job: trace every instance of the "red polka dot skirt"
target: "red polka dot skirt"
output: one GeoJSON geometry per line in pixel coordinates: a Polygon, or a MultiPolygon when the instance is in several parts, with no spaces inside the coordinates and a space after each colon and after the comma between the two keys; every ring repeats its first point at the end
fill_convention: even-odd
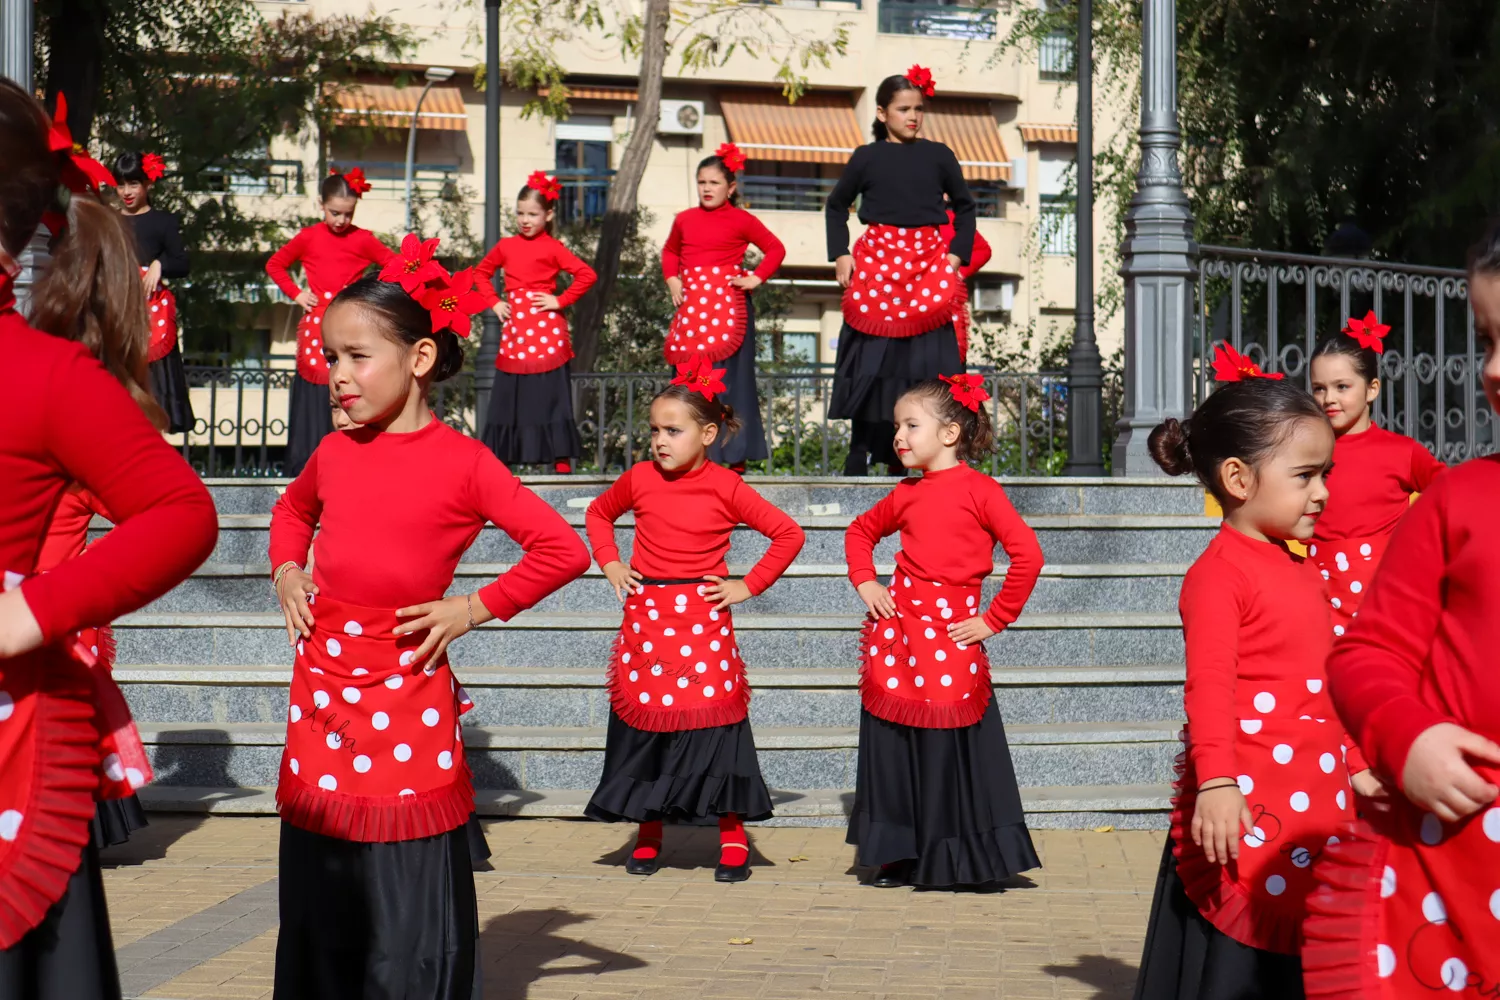
{"type": "Polygon", "coordinates": [[[324,315],[335,294],[331,292],[323,292],[317,306],[304,314],[298,326],[296,371],[300,377],[315,384],[326,385],[329,381],[328,367],[323,354],[322,324],[324,315]]]}
{"type": "Polygon", "coordinates": [[[562,312],[535,308],[529,298],[537,289],[507,291],[506,296],[510,311],[508,320],[503,324],[501,342],[495,363],[498,370],[513,374],[530,374],[550,371],[567,363],[573,356],[568,321],[562,312]]]}
{"type": "Polygon", "coordinates": [[[855,266],[850,286],[844,290],[842,308],[845,321],[856,331],[874,336],[911,337],[933,330],[953,320],[956,305],[962,304],[961,291],[963,282],[947,257],[948,245],[937,227],[901,227],[873,224],[862,234],[851,251],[855,266]]]}
{"type": "Polygon", "coordinates": [[[1365,538],[1331,540],[1315,542],[1308,547],[1308,555],[1318,567],[1328,586],[1334,635],[1342,636],[1356,616],[1389,542],[1390,535],[1365,538]]]}
{"type": "Polygon", "coordinates": [[[669,364],[693,363],[700,355],[716,362],[728,358],[740,348],[746,333],[748,312],[745,293],[730,283],[730,279],[745,275],[745,270],[735,267],[695,266],[683,269],[679,276],[683,282],[684,301],[674,315],[664,342],[664,356],[669,364]]]}
{"type": "Polygon", "coordinates": [[[311,637],[298,642],[291,688],[286,745],[276,795],[282,819],[309,831],[354,842],[394,842],[436,835],[463,825],[473,807],[472,781],[464,757],[459,715],[472,706],[454,678],[445,657],[438,664],[424,668],[413,661],[425,634],[395,636],[395,611],[364,608],[317,595],[312,609],[316,624],[311,637]]]}
{"type": "MultiPolygon", "coordinates": [[[[147,308],[150,333],[148,349],[148,362],[156,362],[169,355],[178,344],[178,327],[177,306],[175,296],[164,283],[159,283],[156,291],[147,298],[147,308]]],[[[141,268],[142,275],[148,270],[141,268]]]]}

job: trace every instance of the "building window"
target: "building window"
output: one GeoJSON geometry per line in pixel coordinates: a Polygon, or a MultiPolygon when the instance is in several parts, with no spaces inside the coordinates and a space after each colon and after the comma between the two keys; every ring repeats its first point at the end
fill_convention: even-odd
{"type": "Polygon", "coordinates": [[[883,33],[978,41],[992,41],[996,35],[996,9],[958,4],[953,0],[926,0],[920,3],[909,0],[879,0],[879,31],[883,33]]]}
{"type": "Polygon", "coordinates": [[[818,334],[810,332],[783,332],[777,337],[760,337],[757,346],[757,361],[767,363],[776,361],[811,364],[818,361],[818,334]]]}
{"type": "Polygon", "coordinates": [[[1050,80],[1069,80],[1075,76],[1075,39],[1066,32],[1055,31],[1048,34],[1041,42],[1039,52],[1039,67],[1041,79],[1050,80]]]}
{"type": "Polygon", "coordinates": [[[842,168],[836,165],[791,162],[755,161],[739,175],[737,186],[742,205],[749,210],[770,211],[822,212],[829,194],[836,183],[842,168]]]}
{"type": "Polygon", "coordinates": [[[976,216],[982,218],[1002,218],[1004,214],[1003,206],[1007,185],[1000,181],[973,181],[968,183],[969,190],[976,203],[976,216]]]}
{"type": "Polygon", "coordinates": [[[1073,180],[1075,161],[1074,151],[1061,148],[1043,148],[1039,156],[1038,189],[1040,200],[1038,235],[1042,253],[1049,256],[1072,256],[1076,248],[1076,200],[1073,180]]]}
{"type": "Polygon", "coordinates": [[[605,116],[575,116],[557,124],[555,131],[555,175],[562,185],[562,192],[556,211],[562,223],[598,220],[604,215],[612,176],[611,161],[614,137],[611,119],[605,116]]]}

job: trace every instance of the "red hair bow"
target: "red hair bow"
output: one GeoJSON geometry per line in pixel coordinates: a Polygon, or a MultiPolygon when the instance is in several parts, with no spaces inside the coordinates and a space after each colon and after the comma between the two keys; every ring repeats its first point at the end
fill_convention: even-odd
{"type": "Polygon", "coordinates": [[[449,329],[459,337],[469,337],[472,317],[486,309],[488,299],[475,289],[476,281],[474,272],[471,268],[459,271],[450,277],[444,273],[437,281],[422,292],[417,300],[431,313],[433,334],[449,329]]]}
{"type": "Polygon", "coordinates": [[[544,171],[538,170],[531,173],[527,180],[527,187],[540,193],[546,202],[555,202],[561,195],[562,187],[559,180],[548,175],[544,171]]]}
{"type": "Polygon", "coordinates": [[[672,379],[672,385],[685,385],[690,389],[698,392],[711,401],[718,395],[726,392],[727,388],[721,377],[727,373],[727,369],[715,369],[710,361],[701,355],[696,362],[677,365],[678,375],[672,379]]]}
{"type": "Polygon", "coordinates": [[[719,146],[715,153],[729,171],[736,173],[742,171],[746,163],[746,157],[736,144],[727,141],[719,146]]]}
{"type": "Polygon", "coordinates": [[[932,72],[927,68],[914,63],[904,74],[905,78],[918,90],[926,96],[931,97],[935,94],[935,84],[932,72]]]}
{"type": "Polygon", "coordinates": [[[379,275],[380,280],[399,283],[408,294],[416,297],[418,293],[429,281],[445,279],[448,275],[444,268],[433,259],[439,240],[434,238],[424,241],[414,233],[409,233],[403,239],[399,255],[392,258],[384,265],[379,275]]]}
{"type": "Polygon", "coordinates": [[[97,193],[101,186],[116,186],[116,180],[112,174],[103,164],[89,156],[86,150],[74,141],[66,121],[67,105],[65,94],[58,92],[56,108],[48,135],[49,147],[52,152],[67,155],[62,170],[62,181],[72,192],[79,193],[90,190],[97,193]]]}
{"type": "Polygon", "coordinates": [[[147,153],[142,157],[141,166],[142,172],[150,182],[154,183],[164,177],[166,170],[166,166],[162,157],[155,153],[147,153]]]}
{"type": "Polygon", "coordinates": [[[952,397],[962,405],[973,412],[978,413],[982,403],[991,399],[991,395],[983,388],[983,380],[981,376],[960,373],[952,376],[940,375],[940,380],[948,384],[952,397]]]}
{"type": "Polygon", "coordinates": [[[1383,354],[1383,339],[1391,330],[1390,326],[1379,322],[1373,311],[1368,311],[1363,320],[1350,316],[1343,331],[1357,341],[1362,348],[1368,348],[1379,354],[1383,354]]]}
{"type": "Polygon", "coordinates": [[[1285,377],[1282,373],[1265,373],[1250,359],[1225,342],[1216,346],[1213,368],[1216,382],[1236,382],[1254,378],[1265,378],[1279,381],[1285,377]]]}

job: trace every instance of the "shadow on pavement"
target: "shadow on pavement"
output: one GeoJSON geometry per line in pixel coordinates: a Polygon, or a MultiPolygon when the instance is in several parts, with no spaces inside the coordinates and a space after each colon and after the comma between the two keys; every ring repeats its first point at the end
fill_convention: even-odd
{"type": "Polygon", "coordinates": [[[1100,955],[1087,955],[1079,957],[1072,965],[1045,965],[1041,971],[1052,976],[1071,979],[1099,990],[1090,1000],[1131,1000],[1138,971],[1137,967],[1121,960],[1100,955]]]}
{"type": "Polygon", "coordinates": [[[568,926],[591,921],[593,916],[571,912],[563,907],[517,911],[492,918],[482,929],[480,942],[484,999],[489,1000],[525,1000],[533,983],[548,977],[579,975],[597,975],[605,972],[643,968],[647,963],[631,955],[613,951],[557,933],[568,926]]]}

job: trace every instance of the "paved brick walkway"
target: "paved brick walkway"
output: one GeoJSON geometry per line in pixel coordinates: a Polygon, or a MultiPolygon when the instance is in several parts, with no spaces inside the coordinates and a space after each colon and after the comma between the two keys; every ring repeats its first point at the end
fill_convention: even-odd
{"type": "MultiPolygon", "coordinates": [[[[649,879],[630,878],[620,869],[631,832],[626,828],[572,821],[518,820],[487,823],[495,871],[476,873],[486,1000],[789,998],[940,1000],[1062,998],[1125,1000],[1130,996],[1162,840],[1160,833],[1040,831],[1034,837],[1045,868],[1002,893],[883,891],[859,886],[850,873],[852,854],[838,829],[776,828],[751,831],[760,867],[748,883],[724,887],[711,882],[717,831],[668,829],[667,867],[649,879]]],[[[276,822],[265,818],[159,817],[130,843],[106,853],[106,883],[126,996],[196,1000],[248,1000],[271,997],[275,939],[276,822]]]]}

